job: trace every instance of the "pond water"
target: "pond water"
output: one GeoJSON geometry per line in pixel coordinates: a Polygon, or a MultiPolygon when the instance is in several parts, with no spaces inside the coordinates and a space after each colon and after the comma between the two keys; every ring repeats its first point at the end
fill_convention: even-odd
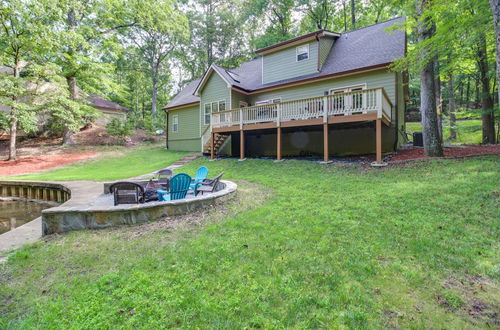
{"type": "Polygon", "coordinates": [[[40,216],[42,210],[52,207],[54,206],[49,204],[44,203],[21,201],[4,201],[0,200],[0,234],[1,234],[16,228],[40,216]]]}

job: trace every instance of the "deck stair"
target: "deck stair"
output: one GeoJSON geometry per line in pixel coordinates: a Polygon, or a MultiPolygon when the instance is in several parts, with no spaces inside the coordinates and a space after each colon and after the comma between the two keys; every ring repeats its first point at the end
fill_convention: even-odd
{"type": "MultiPolygon", "coordinates": [[[[216,155],[218,151],[222,146],[227,139],[228,139],[229,135],[221,134],[216,134],[218,133],[214,134],[215,139],[214,142],[214,147],[215,153],[216,155]]],[[[211,142],[211,138],[210,138],[204,147],[204,153],[211,153],[211,147],[212,143],[211,142]]]]}

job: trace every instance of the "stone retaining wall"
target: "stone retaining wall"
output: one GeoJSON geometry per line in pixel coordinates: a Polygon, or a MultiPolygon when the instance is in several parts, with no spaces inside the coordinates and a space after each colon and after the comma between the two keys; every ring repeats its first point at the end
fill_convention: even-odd
{"type": "Polygon", "coordinates": [[[165,217],[185,214],[193,212],[197,210],[213,206],[217,200],[230,198],[237,188],[236,184],[232,182],[223,180],[221,184],[220,190],[216,192],[204,195],[199,195],[195,198],[161,202],[152,202],[141,204],[126,204],[114,206],[86,206],[76,207],[74,206],[66,207],[62,205],[58,207],[47,209],[42,212],[42,234],[45,235],[83,229],[97,229],[128,224],[137,224],[159,220],[165,217]]]}
{"type": "Polygon", "coordinates": [[[71,198],[71,191],[67,188],[59,184],[36,182],[10,181],[0,181],[0,197],[8,199],[31,201],[39,201],[50,202],[59,204],[65,202],[71,198]]]}

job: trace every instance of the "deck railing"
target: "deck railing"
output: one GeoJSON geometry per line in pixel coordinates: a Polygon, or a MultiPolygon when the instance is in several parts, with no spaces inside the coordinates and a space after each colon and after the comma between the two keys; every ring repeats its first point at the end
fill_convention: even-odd
{"type": "Polygon", "coordinates": [[[392,104],[389,99],[383,88],[370,89],[303,99],[294,100],[278,103],[252,106],[248,107],[217,112],[212,113],[211,118],[213,128],[230,126],[270,122],[276,122],[278,123],[293,120],[303,120],[319,118],[324,118],[325,122],[328,116],[361,114],[376,113],[379,119],[385,118],[390,121],[391,117],[392,104]]]}

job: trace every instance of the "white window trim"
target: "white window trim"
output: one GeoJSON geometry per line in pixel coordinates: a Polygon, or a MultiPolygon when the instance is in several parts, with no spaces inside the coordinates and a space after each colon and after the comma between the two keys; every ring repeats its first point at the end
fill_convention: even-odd
{"type": "Polygon", "coordinates": [[[310,47],[309,42],[308,44],[302,45],[297,46],[296,49],[296,62],[301,62],[306,61],[310,59],[310,47]],[[307,47],[307,58],[305,59],[299,60],[298,57],[299,54],[298,51],[300,47],[307,47]]]}
{"type": "Polygon", "coordinates": [[[172,118],[172,132],[175,133],[179,131],[179,122],[178,115],[173,115],[172,118]]]}
{"type": "Polygon", "coordinates": [[[255,105],[262,105],[273,104],[280,103],[282,102],[282,98],[280,97],[276,97],[269,99],[255,102],[255,105]],[[279,100],[281,102],[274,102],[275,100],[279,100]]]}
{"type": "Polygon", "coordinates": [[[358,88],[367,89],[367,84],[365,83],[361,84],[359,84],[347,86],[335,88],[331,88],[329,91],[331,95],[332,94],[337,91],[341,91],[348,92],[352,91],[352,89],[358,88]]]}
{"type": "Polygon", "coordinates": [[[243,101],[239,101],[239,107],[241,108],[248,107],[248,102],[243,101]]]}
{"type": "Polygon", "coordinates": [[[203,121],[204,125],[210,125],[210,122],[207,123],[206,120],[206,114],[207,116],[206,109],[206,105],[209,105],[210,106],[209,115],[211,115],[212,111],[212,103],[205,103],[203,109],[203,121]]]}

